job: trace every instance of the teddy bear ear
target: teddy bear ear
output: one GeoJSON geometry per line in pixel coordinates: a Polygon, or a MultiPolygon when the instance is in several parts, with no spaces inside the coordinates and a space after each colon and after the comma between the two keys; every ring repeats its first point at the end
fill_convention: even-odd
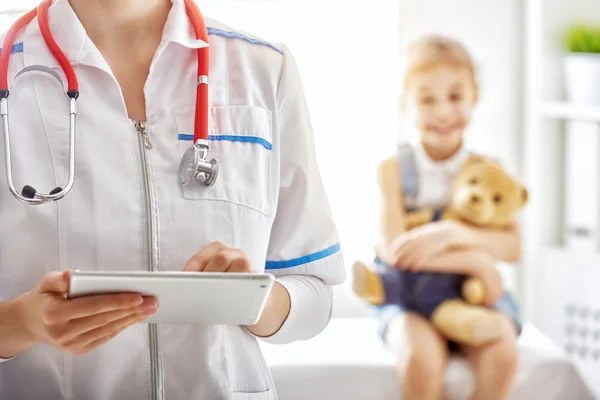
{"type": "Polygon", "coordinates": [[[521,192],[521,204],[523,205],[527,203],[529,197],[527,188],[521,186],[520,190],[521,192]]]}

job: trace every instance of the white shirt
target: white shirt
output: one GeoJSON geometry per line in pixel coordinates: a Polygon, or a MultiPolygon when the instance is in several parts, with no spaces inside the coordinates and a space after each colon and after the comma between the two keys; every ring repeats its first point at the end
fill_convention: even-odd
{"type": "MultiPolygon", "coordinates": [[[[199,183],[181,190],[176,180],[181,155],[190,146],[193,129],[197,64],[194,50],[206,44],[195,39],[182,0],[175,0],[145,86],[148,135],[153,147],[147,149],[127,114],[119,85],[99,51],[88,38],[67,0],[55,0],[49,11],[50,27],[55,39],[75,69],[79,82],[75,187],[62,201],[41,206],[23,205],[10,195],[4,172],[0,177],[0,302],[9,300],[36,286],[49,271],[71,269],[104,270],[147,270],[152,263],[159,270],[181,270],[191,256],[215,240],[245,251],[255,272],[271,271],[290,292],[292,308],[282,328],[266,341],[279,344],[308,339],[321,332],[329,321],[332,307],[332,285],[341,284],[346,276],[335,227],[316,162],[312,131],[299,74],[294,59],[285,45],[268,43],[208,19],[210,52],[210,157],[219,158],[220,172],[214,187],[206,188],[199,183]],[[142,162],[141,151],[145,151],[147,163],[142,162]]],[[[158,326],[157,360],[150,356],[148,325],[138,324],[89,354],[74,357],[43,343],[0,364],[0,399],[75,399],[98,400],[141,399],[276,399],[273,383],[255,337],[241,326],[158,326]],[[153,365],[157,367],[157,385],[152,384],[153,365]]],[[[45,193],[67,181],[68,171],[68,103],[64,92],[50,76],[28,73],[12,83],[12,77],[24,66],[35,64],[50,66],[64,76],[45,44],[35,19],[17,38],[9,69],[9,81],[14,85],[9,101],[14,177],[18,187],[28,184],[45,193]]]]}
{"type": "Polygon", "coordinates": [[[462,168],[470,153],[467,150],[464,145],[454,154],[449,158],[443,161],[438,161],[432,160],[426,152],[421,142],[419,142],[413,145],[415,156],[415,165],[418,177],[418,193],[415,206],[418,208],[430,208],[439,209],[447,206],[449,202],[453,183],[456,177],[462,168]]]}

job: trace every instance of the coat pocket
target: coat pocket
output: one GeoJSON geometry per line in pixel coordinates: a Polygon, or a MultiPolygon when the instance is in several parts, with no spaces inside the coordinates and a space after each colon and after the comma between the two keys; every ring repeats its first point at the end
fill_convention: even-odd
{"type": "MultiPolygon", "coordinates": [[[[250,208],[268,216],[272,213],[271,173],[272,143],[272,119],[271,112],[263,108],[247,106],[210,107],[209,132],[209,159],[216,158],[219,164],[218,176],[213,186],[207,187],[201,182],[195,181],[182,188],[184,198],[190,200],[209,200],[230,202],[250,208]]],[[[174,108],[181,155],[193,144],[194,120],[195,108],[188,106],[174,108]]]]}

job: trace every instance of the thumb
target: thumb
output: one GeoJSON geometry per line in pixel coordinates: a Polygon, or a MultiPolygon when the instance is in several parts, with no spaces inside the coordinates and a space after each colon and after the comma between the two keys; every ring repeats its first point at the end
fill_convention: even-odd
{"type": "Polygon", "coordinates": [[[390,255],[386,248],[380,244],[376,244],[374,247],[375,252],[377,256],[384,264],[389,265],[393,264],[394,263],[391,259],[390,255]]]}
{"type": "Polygon", "coordinates": [[[40,285],[40,292],[49,293],[57,293],[66,294],[69,289],[69,283],[71,274],[70,270],[62,272],[52,272],[46,275],[42,281],[40,285]]]}

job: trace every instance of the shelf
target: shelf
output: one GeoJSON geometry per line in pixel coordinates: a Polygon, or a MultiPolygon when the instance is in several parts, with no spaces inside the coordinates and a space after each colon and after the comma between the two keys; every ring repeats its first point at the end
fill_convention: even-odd
{"type": "Polygon", "coordinates": [[[549,118],[572,120],[577,120],[600,121],[600,105],[596,106],[573,104],[562,102],[548,102],[543,105],[541,110],[542,116],[549,118]]]}

